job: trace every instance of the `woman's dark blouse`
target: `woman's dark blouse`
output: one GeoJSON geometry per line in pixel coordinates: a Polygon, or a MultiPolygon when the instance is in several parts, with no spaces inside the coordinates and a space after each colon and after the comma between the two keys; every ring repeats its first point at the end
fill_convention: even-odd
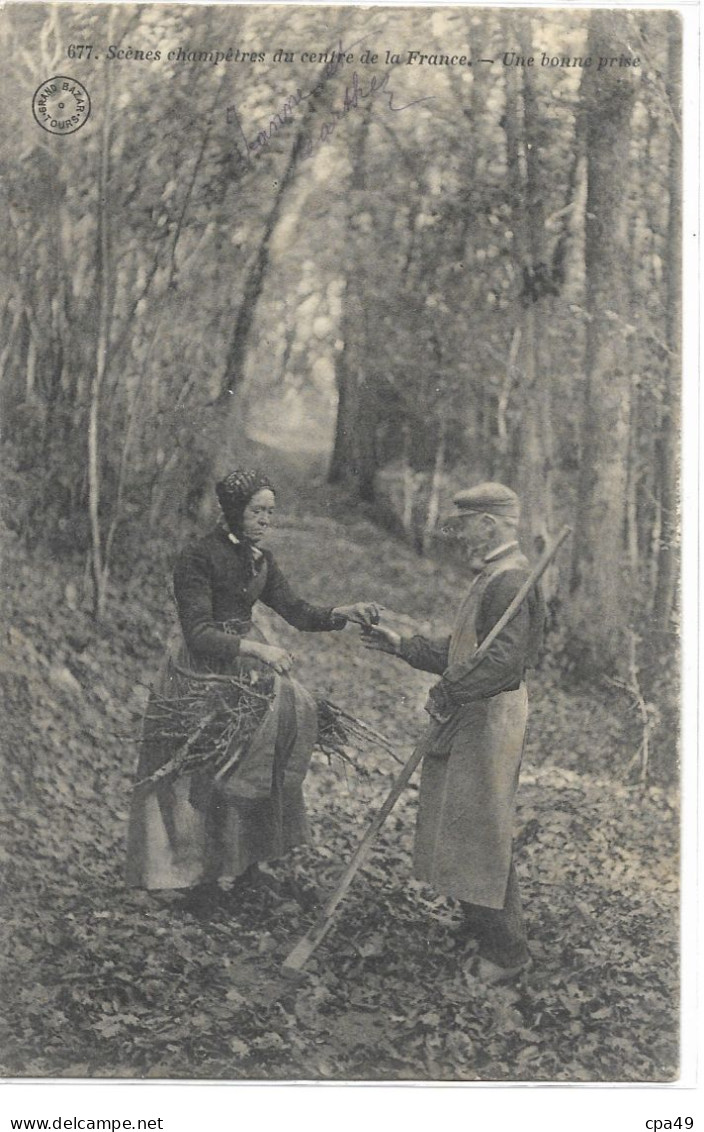
{"type": "Polygon", "coordinates": [[[259,600],[279,614],[295,628],[305,631],[324,631],[342,628],[346,620],[332,614],[332,609],[315,606],[296,596],[269,551],[264,549],[253,574],[249,552],[244,546],[232,544],[225,531],[217,528],[205,537],[189,545],[181,553],[174,569],[174,590],[180,621],[187,647],[194,656],[226,664],[239,656],[241,636],[230,625],[227,632],[222,627],[223,622],[241,622],[243,635],[248,630],[253,605],[259,600]]]}

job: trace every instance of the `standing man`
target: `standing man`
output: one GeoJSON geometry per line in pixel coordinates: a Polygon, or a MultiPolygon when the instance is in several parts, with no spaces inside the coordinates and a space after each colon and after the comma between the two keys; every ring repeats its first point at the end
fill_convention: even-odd
{"type": "Polygon", "coordinates": [[[536,663],[542,637],[544,610],[538,590],[534,588],[475,669],[470,668],[473,654],[513,600],[531,571],[518,543],[519,499],[511,489],[499,483],[484,483],[454,496],[455,512],[440,527],[463,544],[473,579],[459,606],[452,635],[435,641],[421,636],[405,637],[386,627],[376,626],[364,637],[367,647],[399,656],[415,668],[441,675],[440,681],[432,687],[425,707],[432,719],[422,771],[415,843],[415,875],[439,892],[460,902],[463,918],[460,934],[478,940],[477,977],[490,984],[517,976],[529,960],[520,896],[512,856],[512,828],[527,716],[526,669],[536,663]]]}

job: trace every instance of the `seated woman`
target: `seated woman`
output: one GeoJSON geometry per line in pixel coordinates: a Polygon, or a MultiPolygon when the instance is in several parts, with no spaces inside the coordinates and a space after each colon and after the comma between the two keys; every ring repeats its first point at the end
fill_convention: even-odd
{"type": "MultiPolygon", "coordinates": [[[[257,470],[236,470],[215,486],[222,513],[218,526],[203,538],[188,545],[179,556],[174,573],[174,590],[182,632],[170,642],[153,694],[154,700],[182,696],[188,684],[182,672],[236,674],[255,669],[276,674],[272,702],[234,772],[222,783],[215,783],[213,772],[188,773],[136,790],[132,803],[128,835],[127,884],[148,889],[189,889],[189,903],[196,910],[219,894],[218,880],[254,880],[258,862],[282,857],[290,848],[310,841],[302,790],[316,736],[316,705],[304,688],[288,676],[294,658],[285,650],[267,642],[251,621],[253,605],[260,600],[300,631],[341,630],[349,620],[368,627],[379,619],[376,605],[366,602],[325,608],[310,604],[294,593],[269,550],[261,548],[275,508],[274,487],[268,478],[257,470]]],[[[145,717],[137,781],[149,777],[174,754],[173,744],[152,724],[149,707],[145,717]]]]}

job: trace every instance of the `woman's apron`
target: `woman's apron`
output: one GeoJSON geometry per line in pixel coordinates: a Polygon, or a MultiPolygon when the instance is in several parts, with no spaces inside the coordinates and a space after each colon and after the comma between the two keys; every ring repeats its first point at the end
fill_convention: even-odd
{"type": "MultiPolygon", "coordinates": [[[[273,700],[250,742],[242,762],[221,782],[215,783],[211,771],[197,771],[138,790],[133,794],[127,840],[127,885],[153,889],[181,889],[217,879],[234,879],[256,862],[278,858],[294,846],[307,843],[310,839],[302,789],[317,734],[317,709],[309,692],[293,679],[276,676],[273,700]]],[[[155,694],[172,698],[177,692],[180,678],[173,667],[196,668],[179,631],[170,642],[154,688],[155,694]]],[[[149,736],[147,708],[137,780],[147,777],[174,754],[173,748],[149,736]]],[[[246,637],[265,640],[257,628],[250,628],[246,637]]],[[[243,659],[234,663],[233,671],[245,664],[258,665],[243,659]]]]}

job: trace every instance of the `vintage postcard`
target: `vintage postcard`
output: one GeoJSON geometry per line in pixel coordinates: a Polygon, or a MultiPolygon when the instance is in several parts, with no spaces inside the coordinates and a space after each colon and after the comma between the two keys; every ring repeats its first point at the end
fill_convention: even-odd
{"type": "MultiPolygon", "coordinates": [[[[57,1081],[659,1085],[683,1082],[680,855],[683,16],[680,8],[12,3],[0,10],[2,117],[1,373],[3,514],[4,884],[5,1078],[57,1081]]],[[[692,1111],[655,1116],[692,1127],[692,1111]]]]}

